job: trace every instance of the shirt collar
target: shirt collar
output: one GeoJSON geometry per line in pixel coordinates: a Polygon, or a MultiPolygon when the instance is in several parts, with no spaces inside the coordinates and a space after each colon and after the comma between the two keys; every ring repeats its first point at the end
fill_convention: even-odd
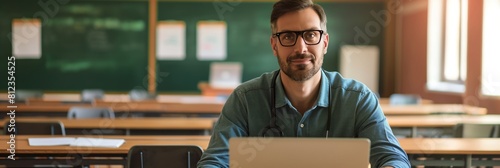
{"type": "MultiPolygon", "coordinates": [[[[329,102],[329,95],[330,89],[328,80],[325,73],[322,69],[320,69],[321,75],[320,85],[318,97],[317,103],[316,101],[317,106],[324,107],[328,107],[329,102]]],[[[285,105],[289,102],[288,98],[286,98],[284,90],[280,76],[280,74],[278,74],[276,81],[271,81],[276,83],[275,84],[275,92],[276,96],[275,101],[276,101],[275,106],[276,109],[285,105]]]]}

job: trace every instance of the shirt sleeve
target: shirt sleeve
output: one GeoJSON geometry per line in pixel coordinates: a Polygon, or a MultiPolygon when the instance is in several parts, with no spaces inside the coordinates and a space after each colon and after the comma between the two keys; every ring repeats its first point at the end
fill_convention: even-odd
{"type": "Polygon", "coordinates": [[[358,128],[358,136],[370,139],[371,143],[370,158],[370,162],[373,168],[377,168],[385,166],[392,166],[396,168],[409,168],[410,164],[408,157],[404,150],[400,146],[389,125],[376,97],[372,92],[367,91],[361,93],[356,111],[357,115],[356,124],[358,128]]]}
{"type": "Polygon", "coordinates": [[[215,123],[212,135],[208,146],[197,165],[198,168],[225,168],[229,167],[229,139],[232,137],[243,137],[248,136],[248,132],[246,128],[245,111],[244,104],[240,102],[242,102],[243,96],[237,96],[237,92],[235,90],[228,98],[223,108],[220,116],[217,122],[215,123]]]}

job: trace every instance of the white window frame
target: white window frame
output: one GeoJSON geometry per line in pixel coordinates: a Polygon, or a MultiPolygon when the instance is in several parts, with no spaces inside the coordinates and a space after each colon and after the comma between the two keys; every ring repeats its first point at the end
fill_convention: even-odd
{"type": "Polygon", "coordinates": [[[431,91],[458,93],[465,93],[465,88],[467,57],[467,0],[428,0],[428,19],[427,64],[427,89],[431,91]],[[459,2],[462,4],[458,6],[458,18],[451,18],[450,12],[453,10],[447,9],[454,6],[450,6],[455,2],[459,2]],[[450,71],[446,71],[445,68],[450,68],[449,65],[459,69],[458,72],[450,71]],[[447,64],[451,61],[442,61],[450,58],[454,60],[454,64],[447,64]],[[450,5],[446,6],[446,1],[449,1],[450,5]],[[446,26],[446,24],[452,24],[456,26],[446,26]],[[450,80],[449,78],[455,78],[450,80]]]}
{"type": "Polygon", "coordinates": [[[497,31],[500,30],[500,23],[497,21],[500,16],[500,1],[496,0],[484,0],[483,15],[482,54],[482,67],[481,94],[484,96],[489,96],[500,97],[500,68],[498,67],[500,62],[500,56],[499,54],[500,50],[498,46],[498,39],[500,39],[500,32],[497,31]]]}

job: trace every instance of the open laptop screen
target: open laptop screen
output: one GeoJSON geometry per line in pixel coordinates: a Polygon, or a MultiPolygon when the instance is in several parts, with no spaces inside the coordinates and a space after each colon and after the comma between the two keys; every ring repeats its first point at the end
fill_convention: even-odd
{"type": "Polygon", "coordinates": [[[209,83],[212,88],[226,88],[233,89],[237,87],[241,82],[242,78],[242,63],[238,62],[213,62],[210,66],[210,72],[209,83]]]}
{"type": "Polygon", "coordinates": [[[369,167],[370,143],[369,139],[361,138],[331,138],[327,139],[323,138],[281,138],[240,137],[236,138],[231,138],[229,144],[230,168],[248,168],[252,167],[259,168],[266,167],[281,168],[296,168],[315,167],[313,168],[329,167],[364,168],[369,167]]]}

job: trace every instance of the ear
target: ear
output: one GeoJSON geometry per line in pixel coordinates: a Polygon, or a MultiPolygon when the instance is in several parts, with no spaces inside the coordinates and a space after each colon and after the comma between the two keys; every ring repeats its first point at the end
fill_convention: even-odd
{"type": "Polygon", "coordinates": [[[324,46],[323,53],[326,54],[327,52],[329,41],[329,35],[330,34],[326,33],[324,35],[324,41],[323,39],[324,46]]]}
{"type": "Polygon", "coordinates": [[[275,37],[274,39],[272,34],[270,37],[270,41],[271,47],[273,51],[274,56],[277,56],[277,42],[275,37]]]}

